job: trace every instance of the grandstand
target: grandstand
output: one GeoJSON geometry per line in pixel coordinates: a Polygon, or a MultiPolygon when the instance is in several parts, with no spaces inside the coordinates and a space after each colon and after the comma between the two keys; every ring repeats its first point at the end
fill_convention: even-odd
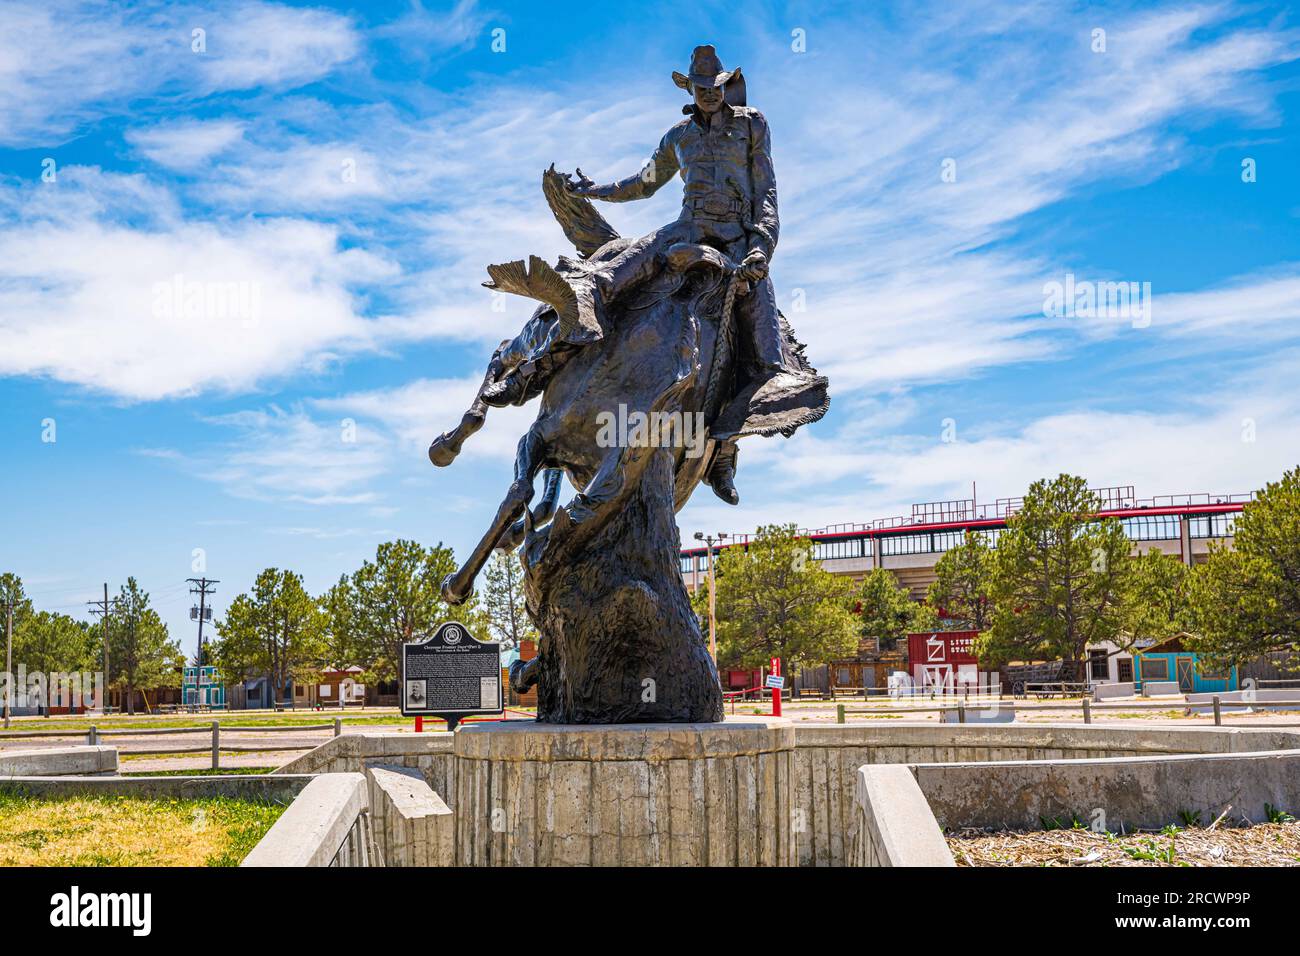
{"type": "MultiPolygon", "coordinates": [[[[863,524],[844,524],[799,532],[814,541],[813,558],[829,571],[859,578],[879,566],[891,571],[916,600],[921,600],[935,576],[934,566],[945,551],[961,543],[966,531],[980,531],[995,548],[997,536],[1022,503],[1022,498],[1004,498],[980,505],[973,498],[915,504],[908,515],[877,519],[863,524]]],[[[1158,549],[1191,564],[1205,560],[1211,541],[1231,542],[1235,520],[1254,494],[1186,494],[1136,498],[1133,485],[1092,489],[1104,503],[1098,516],[1119,518],[1137,553],[1158,549]]],[[[682,548],[680,570],[692,591],[706,584],[707,547],[682,548]]],[[[715,555],[727,547],[744,547],[751,535],[738,533],[713,546],[715,555]]]]}

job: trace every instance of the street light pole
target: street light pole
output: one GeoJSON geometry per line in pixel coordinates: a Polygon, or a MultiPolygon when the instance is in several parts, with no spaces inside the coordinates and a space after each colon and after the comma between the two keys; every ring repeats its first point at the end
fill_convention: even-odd
{"type": "Polygon", "coordinates": [[[725,533],[719,533],[716,537],[712,535],[706,536],[701,532],[696,532],[694,538],[706,542],[707,548],[707,580],[709,595],[709,647],[716,671],[717,665],[716,640],[716,593],[713,554],[713,546],[715,541],[721,542],[730,536],[725,533]]]}
{"type": "Polygon", "coordinates": [[[12,653],[12,612],[14,604],[11,595],[6,595],[6,643],[5,666],[5,696],[3,708],[3,724],[5,729],[10,728],[11,716],[11,702],[13,695],[12,653]]]}

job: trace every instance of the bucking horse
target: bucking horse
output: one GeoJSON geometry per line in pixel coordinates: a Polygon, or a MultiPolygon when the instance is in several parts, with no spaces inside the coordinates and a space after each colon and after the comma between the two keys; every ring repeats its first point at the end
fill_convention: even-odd
{"type": "Polygon", "coordinates": [[[758,388],[749,381],[747,345],[734,329],[734,301],[749,291],[736,263],[711,245],[681,243],[668,248],[653,276],[603,306],[601,329],[594,335],[566,328],[548,287],[609,260],[629,245],[588,202],[565,191],[566,176],[551,168],[543,174],[543,191],[555,217],[582,257],[552,266],[537,257],[489,267],[489,286],[543,300],[519,336],[497,348],[475,400],[456,428],[437,437],[428,451],[434,465],[448,466],[488,415],[489,397],[509,373],[523,366],[532,374],[521,402],[540,397],[538,417],[519,442],[512,482],[488,529],[462,566],[443,582],[443,595],[452,605],[464,602],[493,549],[517,550],[524,569],[525,606],[541,637],[537,657],[510,672],[516,690],[538,687],[538,720],[558,723],[705,722],[723,719],[719,680],[681,577],[676,514],[707,474],[715,456],[743,436],[785,434],[822,417],[829,404],[826,380],[809,364],[783,317],[785,372],[758,388]],[[563,476],[579,491],[566,505],[559,505],[563,476]],[[543,475],[541,498],[533,503],[538,475],[543,475]],[[635,423],[625,434],[609,425],[635,423]]]}

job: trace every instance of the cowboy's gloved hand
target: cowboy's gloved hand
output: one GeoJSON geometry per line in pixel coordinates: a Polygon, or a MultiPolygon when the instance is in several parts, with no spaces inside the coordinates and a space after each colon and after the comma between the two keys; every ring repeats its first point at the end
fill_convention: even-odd
{"type": "Polygon", "coordinates": [[[565,189],[571,196],[586,197],[593,197],[602,188],[582,172],[580,168],[576,168],[576,180],[568,180],[565,184],[565,189]]]}
{"type": "Polygon", "coordinates": [[[760,280],[766,277],[768,273],[768,263],[766,254],[761,249],[752,249],[741,263],[739,274],[743,279],[753,282],[760,280]]]}

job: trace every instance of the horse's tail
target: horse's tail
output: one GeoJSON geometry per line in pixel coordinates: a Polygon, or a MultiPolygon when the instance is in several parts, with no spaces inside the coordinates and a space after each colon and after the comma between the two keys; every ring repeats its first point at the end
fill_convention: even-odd
{"type": "Polygon", "coordinates": [[[620,238],[619,234],[603,217],[588,199],[570,195],[564,187],[570,178],[567,174],[558,173],[553,165],[543,173],[543,192],[555,218],[570,241],[584,257],[589,257],[609,241],[620,238]]]}

